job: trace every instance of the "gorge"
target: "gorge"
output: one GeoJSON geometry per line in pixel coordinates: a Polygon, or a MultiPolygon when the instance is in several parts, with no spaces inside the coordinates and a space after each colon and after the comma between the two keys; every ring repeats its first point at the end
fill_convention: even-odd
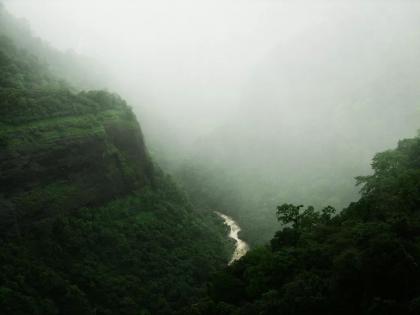
{"type": "Polygon", "coordinates": [[[420,131],[416,132],[420,125],[420,1],[344,1],[187,0],[0,0],[0,314],[17,315],[420,315],[420,131]]]}

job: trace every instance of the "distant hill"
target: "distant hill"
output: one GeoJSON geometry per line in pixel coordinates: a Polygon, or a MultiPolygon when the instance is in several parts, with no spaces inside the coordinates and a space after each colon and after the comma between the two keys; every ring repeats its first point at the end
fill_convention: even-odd
{"type": "Polygon", "coordinates": [[[257,67],[244,88],[241,103],[235,114],[224,126],[197,142],[188,159],[179,167],[178,174],[191,195],[197,194],[199,200],[210,200],[212,205],[230,212],[243,228],[245,238],[253,244],[268,242],[276,228],[272,210],[279,201],[311,204],[320,207],[327,203],[340,209],[359,197],[353,177],[370,172],[369,163],[375,153],[386,149],[401,139],[412,136],[420,126],[420,65],[418,57],[420,53],[420,38],[415,30],[420,26],[417,13],[407,14],[403,11],[387,18],[383,16],[374,21],[369,21],[368,16],[361,13],[337,24],[322,24],[289,40],[271,51],[257,67]],[[200,187],[195,183],[195,178],[202,178],[200,187]]]}
{"type": "Polygon", "coordinates": [[[23,19],[18,19],[8,13],[0,2],[0,34],[13,39],[14,44],[19,48],[29,51],[32,55],[36,56],[43,65],[52,73],[58,77],[71,83],[72,87],[79,90],[90,89],[97,89],[110,88],[111,74],[107,70],[105,65],[100,65],[92,58],[78,54],[73,51],[61,52],[55,49],[42,39],[34,36],[27,21],[23,19]]]}
{"type": "Polygon", "coordinates": [[[279,205],[277,215],[283,225],[268,245],[252,250],[243,258],[228,268],[215,275],[209,285],[209,293],[207,298],[183,310],[183,314],[205,315],[216,314],[261,314],[310,315],[317,314],[344,315],[363,314],[412,315],[420,313],[420,172],[420,136],[400,141],[397,148],[377,154],[372,163],[374,173],[369,176],[359,177],[358,181],[362,188],[362,197],[336,215],[332,207],[316,210],[310,206],[306,207],[290,204],[279,205]]]}

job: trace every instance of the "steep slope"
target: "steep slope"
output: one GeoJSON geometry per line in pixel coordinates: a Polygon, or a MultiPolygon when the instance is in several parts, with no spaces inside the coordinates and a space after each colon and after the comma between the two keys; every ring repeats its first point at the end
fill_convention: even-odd
{"type": "Polygon", "coordinates": [[[170,314],[204,295],[204,284],[212,273],[227,263],[229,256],[229,246],[225,237],[225,228],[215,215],[199,212],[192,208],[187,198],[166,175],[154,166],[147,153],[140,127],[132,111],[119,96],[105,91],[77,91],[52,73],[42,59],[21,48],[17,48],[11,38],[0,36],[0,314],[170,314]]]}
{"type": "Polygon", "coordinates": [[[0,2],[0,34],[13,39],[14,43],[19,49],[23,49],[29,51],[38,58],[40,62],[52,73],[58,77],[62,78],[71,83],[72,87],[80,90],[87,89],[101,89],[109,87],[112,80],[111,75],[104,65],[99,65],[96,61],[91,58],[77,54],[71,50],[64,53],[53,49],[50,45],[40,38],[33,35],[29,24],[25,19],[18,19],[9,13],[0,2]]]}
{"type": "Polygon", "coordinates": [[[0,158],[0,181],[3,197],[12,201],[15,208],[30,208],[32,213],[25,212],[25,216],[38,215],[40,211],[46,214],[55,209],[65,211],[87,205],[99,205],[111,199],[143,187],[152,180],[152,165],[146,155],[142,133],[134,115],[124,101],[117,96],[103,91],[73,93],[62,83],[58,83],[28,54],[15,48],[9,40],[3,37],[0,41],[0,118],[0,142],[2,146],[0,158]]]}

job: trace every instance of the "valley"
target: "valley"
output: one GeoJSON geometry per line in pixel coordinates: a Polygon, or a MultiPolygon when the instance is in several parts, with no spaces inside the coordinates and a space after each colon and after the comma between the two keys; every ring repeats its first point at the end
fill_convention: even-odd
{"type": "Polygon", "coordinates": [[[289,1],[125,0],[0,0],[0,314],[20,315],[419,315],[420,309],[420,4],[413,1],[289,1]]]}

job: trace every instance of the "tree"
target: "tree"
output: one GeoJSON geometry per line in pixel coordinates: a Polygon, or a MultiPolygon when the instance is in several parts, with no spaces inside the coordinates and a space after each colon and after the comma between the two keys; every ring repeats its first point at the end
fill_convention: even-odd
{"type": "Polygon", "coordinates": [[[285,225],[292,223],[292,228],[297,229],[310,229],[314,226],[320,223],[327,223],[335,212],[336,210],[332,206],[328,206],[321,210],[321,212],[317,212],[313,206],[308,206],[304,211],[299,210],[305,206],[302,205],[296,206],[292,204],[285,204],[277,207],[277,211],[276,213],[278,221],[280,221],[285,225]]]}
{"type": "Polygon", "coordinates": [[[302,205],[296,206],[292,204],[286,204],[286,203],[282,205],[277,207],[277,211],[276,213],[278,221],[280,221],[284,224],[286,225],[292,223],[292,228],[297,228],[299,224],[300,214],[300,209],[304,206],[302,205]]]}

